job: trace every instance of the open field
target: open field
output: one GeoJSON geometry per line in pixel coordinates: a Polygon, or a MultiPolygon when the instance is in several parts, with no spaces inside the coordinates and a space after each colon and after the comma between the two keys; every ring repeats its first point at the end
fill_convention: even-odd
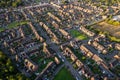
{"type": "Polygon", "coordinates": [[[120,26],[116,26],[109,24],[105,22],[102,22],[97,24],[91,27],[94,27],[92,28],[98,29],[102,32],[106,32],[110,34],[109,38],[113,41],[115,41],[119,42],[120,40],[120,26]]]}
{"type": "Polygon", "coordinates": [[[53,80],[75,80],[71,74],[67,69],[68,68],[63,67],[58,73],[53,80]]]}
{"type": "Polygon", "coordinates": [[[87,39],[87,36],[82,33],[78,32],[80,31],[75,30],[71,30],[70,33],[72,36],[80,40],[84,40],[87,39]]]}

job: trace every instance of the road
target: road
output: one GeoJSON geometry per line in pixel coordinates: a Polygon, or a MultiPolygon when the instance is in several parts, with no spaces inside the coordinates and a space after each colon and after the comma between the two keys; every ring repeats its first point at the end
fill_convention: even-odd
{"type": "MultiPolygon", "coordinates": [[[[62,60],[63,58],[65,66],[68,67],[72,75],[76,78],[76,77],[80,80],[82,80],[82,78],[79,74],[77,70],[74,69],[72,64],[69,62],[67,60],[63,55],[61,51],[59,50],[59,46],[52,42],[51,43],[51,39],[46,35],[47,33],[41,29],[39,25],[35,25],[37,26],[35,27],[37,31],[38,30],[41,34],[41,35],[45,37],[47,45],[48,43],[50,47],[50,48],[54,50],[59,57],[60,55],[62,60]]],[[[63,44],[68,44],[68,42],[67,42],[63,44]]],[[[70,39],[73,40],[75,39],[70,39]]]]}
{"type": "Polygon", "coordinates": [[[82,80],[82,78],[79,74],[73,67],[71,63],[67,61],[67,60],[63,55],[61,51],[60,53],[59,47],[57,45],[53,44],[50,45],[50,46],[55,52],[56,50],[56,53],[59,57],[60,55],[62,60],[63,58],[65,66],[68,67],[72,75],[76,78],[76,77],[80,80],[82,80]]]}

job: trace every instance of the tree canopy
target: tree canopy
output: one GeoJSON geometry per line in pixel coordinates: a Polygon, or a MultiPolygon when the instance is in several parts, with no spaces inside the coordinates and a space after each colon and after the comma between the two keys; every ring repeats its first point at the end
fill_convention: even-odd
{"type": "Polygon", "coordinates": [[[10,7],[16,7],[20,5],[22,5],[22,0],[0,0],[0,6],[1,8],[10,7]]]}
{"type": "Polygon", "coordinates": [[[12,62],[9,57],[8,59],[7,56],[0,51],[0,80],[30,80],[23,75],[23,74],[18,71],[16,67],[12,62]]]}

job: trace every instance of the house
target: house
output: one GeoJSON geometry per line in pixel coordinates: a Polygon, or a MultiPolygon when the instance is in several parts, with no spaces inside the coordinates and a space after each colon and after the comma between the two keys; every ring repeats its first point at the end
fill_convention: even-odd
{"type": "Polygon", "coordinates": [[[43,38],[39,35],[37,31],[32,24],[33,23],[29,23],[30,26],[37,39],[41,41],[39,42],[43,42],[43,38]]]}
{"type": "Polygon", "coordinates": [[[57,57],[53,58],[55,59],[56,64],[60,64],[60,62],[58,58],[57,57]]]}
{"type": "Polygon", "coordinates": [[[114,56],[114,58],[120,60],[120,51],[118,54],[114,56]]]}
{"type": "Polygon", "coordinates": [[[97,55],[95,53],[92,58],[93,60],[99,64],[104,61],[97,55]]]}
{"type": "Polygon", "coordinates": [[[57,29],[59,28],[59,25],[54,21],[52,21],[52,25],[57,29]]]}
{"type": "Polygon", "coordinates": [[[93,54],[85,45],[81,45],[80,48],[83,53],[88,57],[92,57],[93,55],[93,54]]]}
{"type": "Polygon", "coordinates": [[[31,71],[36,71],[38,69],[38,65],[29,59],[25,59],[24,61],[24,65],[31,71]]]}
{"type": "Polygon", "coordinates": [[[82,26],[81,28],[80,26],[80,30],[86,34],[91,37],[96,35],[94,34],[96,33],[94,33],[82,26]]]}
{"type": "Polygon", "coordinates": [[[50,71],[51,73],[56,66],[54,63],[55,62],[49,62],[45,68],[43,70],[36,78],[35,80],[41,80],[41,79],[44,80],[46,80],[44,78],[46,78],[49,73],[50,75],[50,71]],[[43,79],[42,79],[42,78],[43,78],[43,79]]]}
{"type": "Polygon", "coordinates": [[[50,2],[51,5],[58,8],[58,9],[62,7],[52,2],[50,2]]]}
{"type": "Polygon", "coordinates": [[[86,78],[91,78],[89,77],[93,76],[93,74],[89,69],[88,67],[84,66],[80,69],[79,74],[83,74],[86,78]]]}
{"type": "Polygon", "coordinates": [[[63,52],[65,53],[63,54],[71,58],[73,62],[74,61],[78,58],[74,55],[74,53],[69,49],[71,48],[66,47],[63,52]]]}
{"type": "Polygon", "coordinates": [[[107,54],[108,50],[103,46],[96,41],[89,41],[89,45],[90,44],[94,47],[96,47],[94,48],[98,50],[98,52],[104,53],[102,54],[107,54]]]}
{"type": "Polygon", "coordinates": [[[53,56],[56,52],[52,49],[47,46],[43,46],[43,53],[44,51],[47,55],[47,57],[53,56]]]}
{"type": "Polygon", "coordinates": [[[45,29],[50,36],[51,38],[52,36],[52,41],[58,44],[59,44],[59,39],[57,37],[51,30],[47,25],[42,22],[38,23],[45,29]]]}
{"type": "Polygon", "coordinates": [[[120,50],[120,44],[118,43],[115,44],[115,49],[120,50]]]}
{"type": "Polygon", "coordinates": [[[96,51],[93,53],[90,48],[86,45],[81,45],[80,48],[83,53],[84,51],[84,54],[88,57],[92,58],[93,60],[99,64],[102,62],[104,62],[99,56],[95,54],[96,51]]]}
{"type": "Polygon", "coordinates": [[[57,17],[56,16],[49,12],[47,14],[54,19],[60,23],[61,23],[61,20],[57,17]]]}
{"type": "Polygon", "coordinates": [[[115,15],[117,16],[113,16],[112,20],[119,21],[120,21],[120,15],[115,15]]]}
{"type": "Polygon", "coordinates": [[[75,64],[76,62],[76,64],[79,68],[83,66],[83,64],[80,60],[76,60],[75,64]]]}
{"type": "Polygon", "coordinates": [[[65,38],[70,39],[71,38],[68,32],[62,29],[59,29],[59,30],[62,34],[62,36],[63,34],[65,38]]]}
{"type": "Polygon", "coordinates": [[[74,54],[73,52],[70,56],[70,58],[73,60],[71,61],[75,61],[77,58],[74,54]]]}
{"type": "Polygon", "coordinates": [[[71,46],[76,49],[78,49],[80,44],[81,44],[81,41],[77,40],[73,40],[75,41],[70,41],[70,46],[71,46]]]}

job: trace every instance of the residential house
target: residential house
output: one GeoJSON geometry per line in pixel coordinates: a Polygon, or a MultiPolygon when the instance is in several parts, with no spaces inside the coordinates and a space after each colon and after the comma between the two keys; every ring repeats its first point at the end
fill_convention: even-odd
{"type": "Polygon", "coordinates": [[[115,49],[120,50],[120,44],[116,43],[115,45],[115,49]]]}
{"type": "Polygon", "coordinates": [[[63,54],[71,58],[73,62],[74,61],[78,58],[74,55],[74,53],[69,49],[71,48],[66,47],[63,52],[65,53],[63,54]]]}
{"type": "Polygon", "coordinates": [[[76,64],[79,68],[83,66],[83,63],[79,60],[78,60],[75,62],[76,64]]]}
{"type": "Polygon", "coordinates": [[[80,26],[80,30],[86,34],[91,37],[96,35],[94,34],[96,33],[94,33],[82,26],[81,28],[80,26]]]}
{"type": "Polygon", "coordinates": [[[104,53],[102,54],[107,54],[108,50],[103,46],[96,41],[90,41],[89,44],[90,44],[94,47],[96,47],[94,48],[98,50],[98,52],[104,53]]]}
{"type": "Polygon", "coordinates": [[[29,59],[25,59],[24,62],[25,66],[31,71],[36,71],[38,69],[38,65],[29,59]]]}
{"type": "Polygon", "coordinates": [[[43,42],[43,38],[39,35],[37,31],[32,24],[33,23],[29,23],[30,26],[37,39],[41,41],[39,42],[43,42]]]}
{"type": "Polygon", "coordinates": [[[62,34],[62,36],[63,34],[65,38],[70,39],[71,38],[68,32],[62,29],[59,29],[59,30],[62,34]]]}

